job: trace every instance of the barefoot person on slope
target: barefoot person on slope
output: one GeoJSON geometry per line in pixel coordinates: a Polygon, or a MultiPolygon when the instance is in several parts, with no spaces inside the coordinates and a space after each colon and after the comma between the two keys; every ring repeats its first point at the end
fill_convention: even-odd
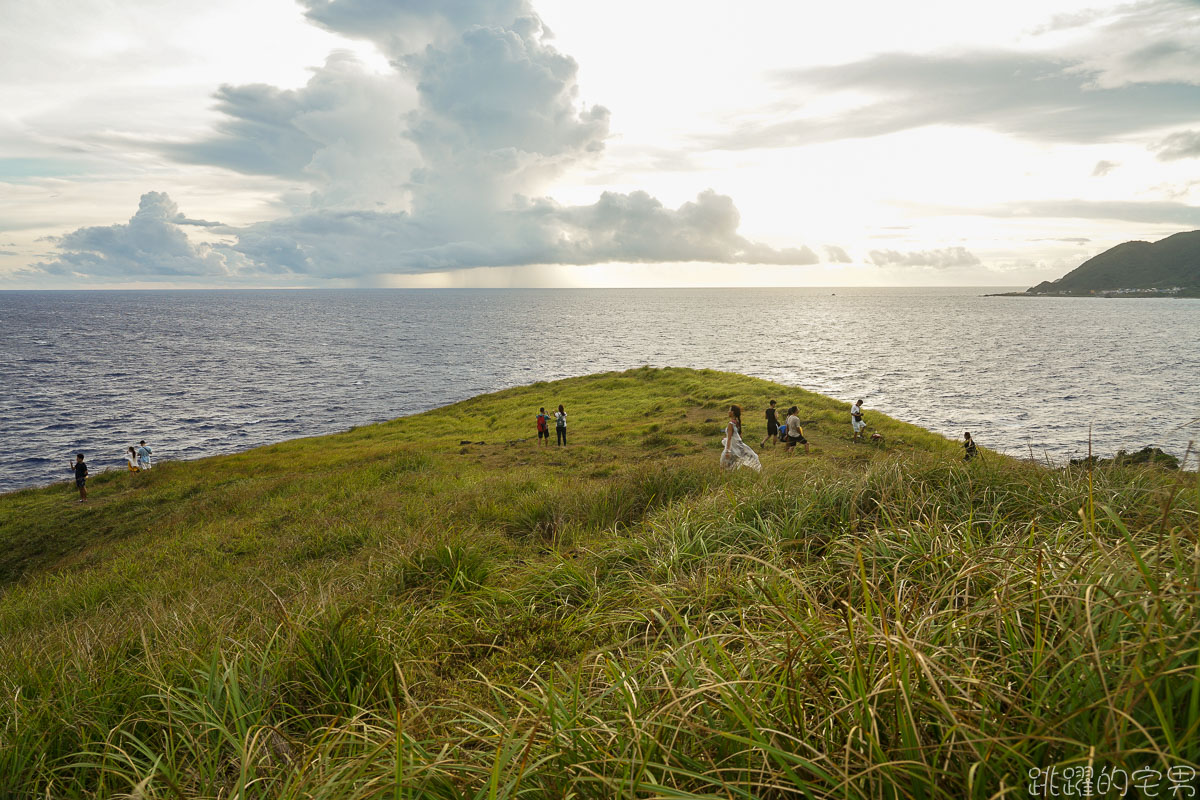
{"type": "Polygon", "coordinates": [[[729,419],[726,430],[720,463],[723,468],[733,470],[739,467],[747,467],[757,471],[761,471],[761,464],[757,455],[751,447],[745,444],[740,435],[741,423],[741,408],[737,405],[731,405],[729,412],[729,419]]]}

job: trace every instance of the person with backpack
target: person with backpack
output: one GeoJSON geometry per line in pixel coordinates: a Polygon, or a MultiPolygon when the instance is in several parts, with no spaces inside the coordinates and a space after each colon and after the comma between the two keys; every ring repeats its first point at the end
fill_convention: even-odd
{"type": "Polygon", "coordinates": [[[549,442],[548,417],[543,406],[541,407],[536,417],[536,426],[539,446],[543,445],[548,446],[549,442]]]}
{"type": "Polygon", "coordinates": [[[566,446],[567,440],[566,435],[567,431],[566,427],[567,419],[567,415],[565,411],[564,406],[560,404],[557,411],[554,415],[556,422],[557,445],[566,446]]]}

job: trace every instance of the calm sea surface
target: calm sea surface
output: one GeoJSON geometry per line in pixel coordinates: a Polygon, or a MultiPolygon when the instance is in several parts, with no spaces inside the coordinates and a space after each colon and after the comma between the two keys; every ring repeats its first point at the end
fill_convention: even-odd
{"type": "Polygon", "coordinates": [[[987,447],[1056,460],[1086,452],[1089,433],[1101,454],[1153,444],[1181,456],[1200,428],[1200,300],[1036,299],[984,297],[980,289],[597,290],[0,292],[0,491],[69,479],[68,458],[85,451],[92,470],[121,467],[124,448],[144,437],[159,458],[190,459],[392,418],[506,387],[645,364],[704,367],[751,374],[845,399],[865,397],[867,406],[956,438],[968,429],[987,447]]]}

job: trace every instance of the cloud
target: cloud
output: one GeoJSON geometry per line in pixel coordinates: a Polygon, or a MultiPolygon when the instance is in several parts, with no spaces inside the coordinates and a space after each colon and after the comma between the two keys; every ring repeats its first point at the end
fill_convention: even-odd
{"type": "Polygon", "coordinates": [[[1193,0],[1140,0],[1140,2],[1125,3],[1098,13],[1084,23],[1089,29],[1091,36],[1064,50],[1064,55],[1078,61],[1078,70],[1091,76],[1091,85],[1098,88],[1145,85],[1159,83],[1200,84],[1200,5],[1193,0]]]}
{"type": "MultiPolygon", "coordinates": [[[[1022,218],[1064,218],[1118,220],[1122,221],[1191,227],[1200,227],[1200,207],[1174,202],[1100,201],[1068,200],[1048,200],[1006,204],[984,208],[938,207],[938,214],[1022,218]]],[[[934,207],[924,207],[930,211],[934,207]]]]}
{"type": "Polygon", "coordinates": [[[408,61],[417,71],[419,107],[409,118],[409,136],[416,144],[425,163],[413,176],[413,210],[437,216],[444,222],[459,221],[459,229],[488,222],[492,211],[508,203],[515,194],[531,194],[570,167],[601,154],[608,133],[609,111],[601,106],[581,106],[577,100],[577,63],[544,42],[546,32],[535,16],[515,20],[510,27],[473,27],[442,49],[430,47],[408,61]]]}
{"type": "Polygon", "coordinates": [[[1200,114],[1200,86],[1182,82],[1096,87],[1097,73],[1082,68],[1078,60],[1002,52],[939,56],[893,53],[836,66],[789,71],[777,75],[778,82],[797,97],[785,120],[744,125],[709,143],[729,150],[793,146],[850,138],[874,137],[931,125],[975,126],[1037,140],[1093,143],[1145,130],[1195,121],[1200,114]],[[842,93],[873,98],[848,110],[824,116],[802,116],[804,97],[842,93]]]}
{"type": "Polygon", "coordinates": [[[1091,242],[1091,239],[1086,237],[1053,237],[1049,238],[1043,238],[1033,239],[1030,241],[1041,242],[1058,242],[1075,244],[1079,245],[1083,245],[1091,242]]]}
{"type": "Polygon", "coordinates": [[[609,131],[608,109],[579,102],[576,61],[550,45],[550,33],[525,2],[470,0],[337,0],[304,0],[307,17],[329,30],[375,42],[390,59],[394,72],[373,74],[348,53],[334,53],[300,89],[286,90],[262,84],[220,87],[215,100],[223,118],[211,135],[195,141],[162,144],[163,152],[178,160],[303,182],[312,191],[285,196],[288,215],[239,228],[220,226],[223,243],[192,245],[180,226],[216,224],[184,218],[167,196],[149,192],[129,225],[82,229],[53,240],[64,253],[55,261],[37,265],[50,272],[95,275],[285,274],[346,278],[495,266],[668,262],[806,265],[820,261],[809,247],[777,249],[738,235],[740,216],[731,198],[708,189],[673,210],[645,192],[605,193],[593,204],[565,206],[539,194],[566,171],[601,157],[609,131]]]}
{"type": "Polygon", "coordinates": [[[14,251],[4,250],[0,250],[0,256],[15,256],[19,254],[14,251]]]}
{"type": "Polygon", "coordinates": [[[824,249],[828,258],[831,263],[851,263],[851,259],[844,248],[833,245],[825,245],[824,249]]]}
{"type": "Polygon", "coordinates": [[[777,250],[737,235],[739,216],[730,198],[708,191],[676,209],[669,209],[645,192],[604,193],[594,205],[563,206],[546,199],[521,199],[497,215],[497,223],[490,235],[447,239],[441,230],[427,228],[421,217],[403,213],[322,210],[253,225],[237,231],[238,242],[231,248],[262,270],[349,277],[380,273],[412,273],[489,266],[511,266],[537,264],[590,264],[610,262],[671,262],[694,261],[752,264],[814,264],[820,259],[808,248],[777,250]]]}
{"type": "Polygon", "coordinates": [[[223,86],[216,92],[216,109],[224,115],[213,134],[197,141],[161,144],[163,153],[183,163],[210,164],[242,173],[306,181],[314,192],[296,200],[308,206],[347,206],[401,203],[411,170],[420,164],[415,146],[406,135],[404,118],[416,105],[416,89],[396,77],[371,74],[351,53],[334,52],[303,87],[291,91],[265,85],[223,86]]]}
{"type": "Polygon", "coordinates": [[[151,276],[225,276],[231,273],[230,261],[225,254],[207,244],[193,245],[181,227],[191,225],[211,227],[219,224],[186,218],[165,193],[149,192],[141,197],[138,210],[126,224],[80,228],[62,236],[49,238],[61,252],[53,262],[39,262],[34,266],[45,272],[58,275],[82,275],[102,277],[151,276]]]}
{"type": "Polygon", "coordinates": [[[519,199],[497,215],[497,223],[489,235],[447,239],[443,230],[427,226],[422,218],[405,212],[319,209],[238,228],[185,218],[166,194],[151,192],[143,196],[140,208],[128,225],[83,228],[52,240],[62,252],[56,260],[35,265],[48,273],[99,278],[163,276],[221,276],[232,279],[264,275],[293,275],[324,278],[360,278],[377,274],[407,274],[478,267],[547,264],[583,265],[610,262],[696,262],[799,265],[818,264],[819,257],[808,247],[776,249],[738,236],[739,215],[730,198],[708,190],[674,210],[644,192],[604,193],[594,205],[564,206],[545,198],[519,199]],[[181,228],[189,223],[217,226],[217,233],[233,238],[230,243],[192,244],[181,228]]]}
{"type": "Polygon", "coordinates": [[[1200,157],[1200,131],[1187,130],[1169,135],[1152,148],[1157,154],[1158,161],[1168,161],[1200,157]]]}
{"type": "Polygon", "coordinates": [[[982,262],[964,247],[957,246],[942,249],[902,252],[891,250],[872,250],[869,255],[870,261],[877,266],[923,266],[941,269],[977,266],[982,262]]]}
{"type": "Polygon", "coordinates": [[[398,61],[428,45],[439,45],[476,26],[504,26],[519,18],[533,16],[532,6],[525,0],[409,0],[402,2],[383,0],[301,0],[309,20],[332,32],[373,42],[388,56],[398,61]]]}
{"type": "Polygon", "coordinates": [[[1097,162],[1092,172],[1092,177],[1103,177],[1108,175],[1111,171],[1119,166],[1119,163],[1105,160],[1102,160],[1097,162]]]}

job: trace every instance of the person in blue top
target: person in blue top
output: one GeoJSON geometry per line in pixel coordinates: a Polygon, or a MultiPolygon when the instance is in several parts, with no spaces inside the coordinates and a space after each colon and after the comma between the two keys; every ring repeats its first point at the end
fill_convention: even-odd
{"type": "Polygon", "coordinates": [[[139,467],[144,470],[150,469],[152,465],[151,459],[152,451],[146,444],[145,440],[141,440],[136,451],[137,454],[139,467]]]}

